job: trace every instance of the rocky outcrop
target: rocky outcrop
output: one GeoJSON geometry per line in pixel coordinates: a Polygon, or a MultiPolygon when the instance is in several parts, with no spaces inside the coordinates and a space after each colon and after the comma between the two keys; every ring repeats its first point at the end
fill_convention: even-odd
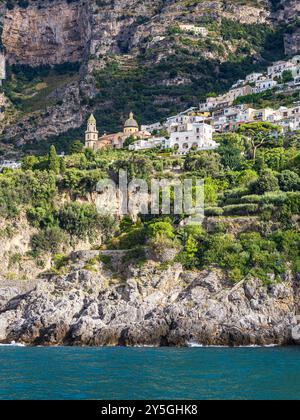
{"type": "Polygon", "coordinates": [[[34,140],[46,139],[82,125],[87,112],[87,106],[81,104],[80,91],[80,85],[76,82],[73,83],[58,91],[51,94],[61,98],[60,104],[45,109],[31,114],[24,118],[20,124],[13,124],[7,127],[5,133],[5,137],[10,139],[16,146],[20,146],[25,143],[29,144],[34,140]]]}
{"type": "Polygon", "coordinates": [[[49,1],[35,2],[31,2],[28,7],[16,6],[6,12],[3,25],[2,41],[6,51],[6,55],[7,59],[10,64],[26,64],[31,66],[61,64],[61,63],[83,61],[83,58],[88,51],[90,35],[90,22],[88,2],[82,1],[67,2],[63,0],[57,0],[54,2],[49,1]]]}
{"type": "Polygon", "coordinates": [[[300,29],[299,29],[294,32],[290,34],[286,34],[284,38],[285,50],[286,54],[291,56],[296,54],[299,53],[300,49],[300,29]]]}
{"type": "Polygon", "coordinates": [[[74,253],[69,273],[61,276],[49,276],[40,281],[35,289],[21,296],[16,296],[10,300],[0,312],[0,343],[8,343],[12,341],[33,345],[87,345],[91,346],[112,345],[123,345],[184,346],[191,342],[206,345],[251,345],[292,344],[292,329],[296,326],[295,316],[298,305],[298,283],[287,277],[282,283],[267,287],[257,280],[250,280],[235,285],[225,279],[222,273],[216,269],[200,272],[185,272],[180,265],[174,265],[163,271],[155,262],[149,262],[143,267],[128,268],[117,276],[111,272],[101,263],[97,262],[97,252],[74,253]]]}

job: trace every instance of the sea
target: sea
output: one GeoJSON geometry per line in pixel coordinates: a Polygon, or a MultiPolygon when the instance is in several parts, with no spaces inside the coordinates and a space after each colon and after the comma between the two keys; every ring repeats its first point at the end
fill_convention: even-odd
{"type": "Polygon", "coordinates": [[[205,348],[193,344],[188,348],[106,348],[42,347],[0,346],[0,400],[157,400],[296,400],[300,399],[300,347],[240,348],[205,348]]]}

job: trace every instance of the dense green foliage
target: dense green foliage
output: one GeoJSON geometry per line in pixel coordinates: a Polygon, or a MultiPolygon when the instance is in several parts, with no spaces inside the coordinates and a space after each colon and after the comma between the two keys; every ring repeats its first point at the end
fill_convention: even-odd
{"type": "MultiPolygon", "coordinates": [[[[47,155],[40,157],[29,156],[23,159],[21,170],[4,170],[0,175],[0,214],[3,218],[14,219],[25,213],[30,224],[39,230],[32,238],[32,248],[35,253],[47,252],[58,253],[68,243],[81,239],[113,249],[128,250],[127,261],[144,261],[147,249],[158,258],[164,258],[165,251],[172,250],[172,255],[188,269],[199,269],[215,265],[226,271],[230,279],[238,281],[248,276],[256,276],[267,282],[281,280],[288,270],[299,271],[300,259],[300,234],[299,229],[300,199],[300,141],[298,133],[284,137],[277,126],[258,123],[242,127],[238,133],[219,136],[219,149],[209,152],[192,152],[185,157],[176,157],[166,151],[129,152],[125,150],[80,151],[79,143],[74,143],[74,153],[61,158],[52,147],[47,155]],[[185,214],[162,216],[141,215],[135,224],[128,216],[118,223],[108,214],[99,214],[90,199],[96,190],[98,181],[107,177],[117,182],[119,170],[127,170],[129,180],[135,177],[142,178],[149,185],[152,178],[168,178],[172,180],[188,178],[205,178],[205,194],[206,216],[211,218],[209,230],[199,225],[182,225],[185,214]],[[232,228],[236,222],[239,228],[232,228]]],[[[172,204],[172,188],[169,192],[172,204]]]]}

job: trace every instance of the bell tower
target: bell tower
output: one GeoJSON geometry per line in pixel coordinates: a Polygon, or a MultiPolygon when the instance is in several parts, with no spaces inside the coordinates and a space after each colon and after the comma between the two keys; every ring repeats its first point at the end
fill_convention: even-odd
{"type": "Polygon", "coordinates": [[[97,131],[96,120],[93,114],[92,113],[88,120],[87,129],[85,133],[85,146],[86,148],[90,148],[94,150],[96,149],[96,145],[98,141],[99,136],[99,132],[97,131]]]}

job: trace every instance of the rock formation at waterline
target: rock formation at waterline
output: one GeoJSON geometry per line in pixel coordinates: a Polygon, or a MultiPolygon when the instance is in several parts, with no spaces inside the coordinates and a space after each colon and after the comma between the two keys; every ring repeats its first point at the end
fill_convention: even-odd
{"type": "MultiPolygon", "coordinates": [[[[288,276],[282,283],[268,287],[257,280],[249,280],[235,285],[224,278],[222,272],[215,269],[209,271],[195,272],[184,271],[180,265],[176,264],[164,269],[156,263],[150,261],[144,266],[127,268],[121,272],[119,267],[115,267],[110,272],[98,258],[99,251],[73,253],[66,274],[57,275],[51,274],[41,279],[33,290],[18,296],[16,289],[9,293],[0,291],[2,297],[0,309],[0,343],[8,343],[13,341],[30,345],[84,345],[93,346],[112,345],[133,346],[137,345],[170,346],[184,346],[191,342],[207,345],[284,345],[293,343],[292,331],[295,326],[299,300],[299,285],[297,280],[288,276]]],[[[113,257],[121,267],[122,254],[113,257]]]]}

